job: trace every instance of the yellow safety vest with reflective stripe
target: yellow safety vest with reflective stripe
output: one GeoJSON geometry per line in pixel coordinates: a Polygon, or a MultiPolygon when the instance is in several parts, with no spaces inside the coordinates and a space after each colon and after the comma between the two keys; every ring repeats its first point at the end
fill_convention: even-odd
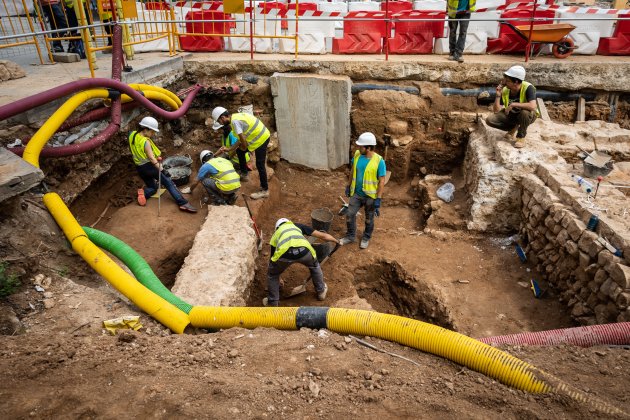
{"type": "Polygon", "coordinates": [[[280,225],[273,235],[270,241],[271,246],[275,247],[275,252],[270,261],[276,262],[285,252],[291,248],[305,247],[309,250],[315,259],[317,258],[315,250],[304,236],[301,230],[291,222],[287,221],[280,225]]]}
{"type": "MultiPolygon", "coordinates": [[[[73,8],[74,6],[74,1],[72,0],[64,0],[64,3],[67,8],[73,8]]],[[[84,5],[86,2],[86,0],[81,0],[81,1],[84,5]]]]}
{"type": "MultiPolygon", "coordinates": [[[[377,192],[379,180],[377,175],[379,165],[382,159],[382,157],[375,152],[367,165],[364,172],[362,185],[363,193],[369,197],[374,199],[377,198],[377,192]]],[[[350,196],[354,195],[355,190],[356,174],[358,160],[361,153],[357,150],[355,153],[353,160],[353,176],[350,188],[350,196]]]]}
{"type": "Polygon", "coordinates": [[[224,192],[229,192],[234,190],[240,188],[240,177],[236,172],[231,162],[224,158],[213,158],[205,163],[208,164],[217,170],[217,174],[211,176],[211,178],[215,179],[217,187],[224,192]]]}
{"type": "MultiPolygon", "coordinates": [[[[229,136],[224,136],[222,142],[223,146],[227,148],[231,148],[233,146],[230,142],[230,136],[228,135],[229,136]]],[[[232,156],[231,161],[238,164],[239,163],[239,159],[237,154],[236,153],[232,156]]],[[[246,162],[249,162],[251,159],[249,150],[245,155],[246,159],[246,162]]],[[[233,134],[232,131],[230,134],[233,134]]]]}
{"type": "MultiPolygon", "coordinates": [[[[231,115],[231,121],[237,120],[245,122],[248,126],[248,131],[243,133],[246,139],[248,150],[253,151],[262,145],[270,136],[270,132],[258,118],[250,114],[244,113],[237,113],[231,115]]],[[[234,125],[232,123],[232,130],[236,132],[234,129],[234,125]]]]}
{"type": "MultiPolygon", "coordinates": [[[[528,102],[526,99],[526,91],[529,86],[531,86],[531,83],[522,80],[519,99],[519,103],[524,103],[528,102]]],[[[510,91],[508,87],[504,87],[502,91],[502,99],[504,107],[508,108],[507,107],[509,104],[509,97],[510,91]]],[[[536,116],[540,118],[540,113],[537,105],[536,110],[536,116]]]]}
{"type": "MultiPolygon", "coordinates": [[[[448,16],[451,18],[455,18],[458,10],[459,4],[459,0],[448,0],[447,7],[448,16]]],[[[476,0],[469,0],[468,11],[473,12],[476,10],[476,0]]]]}
{"type": "Polygon", "coordinates": [[[153,142],[150,138],[142,136],[141,134],[136,131],[132,131],[129,136],[129,144],[131,152],[133,157],[134,163],[138,166],[142,165],[150,161],[146,153],[145,148],[145,144],[147,141],[150,143],[153,153],[156,158],[160,156],[161,152],[153,142]]]}

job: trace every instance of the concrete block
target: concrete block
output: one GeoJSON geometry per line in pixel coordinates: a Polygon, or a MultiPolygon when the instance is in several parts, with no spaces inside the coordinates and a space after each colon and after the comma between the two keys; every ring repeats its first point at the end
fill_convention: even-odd
{"type": "Polygon", "coordinates": [[[79,54],[73,53],[60,52],[58,53],[52,53],[53,60],[54,62],[65,63],[69,63],[80,62],[80,58],[79,54]]]}
{"type": "Polygon", "coordinates": [[[617,264],[612,264],[612,269],[610,269],[609,273],[612,278],[621,288],[626,289],[630,289],[630,267],[619,263],[615,263],[617,264]]]}
{"type": "Polygon", "coordinates": [[[177,275],[172,291],[185,301],[193,305],[220,306],[245,306],[243,297],[245,292],[254,278],[257,253],[257,239],[251,224],[251,220],[246,208],[233,206],[210,206],[206,220],[195,238],[193,245],[180,270],[177,275]]]}
{"type": "Polygon", "coordinates": [[[42,171],[8,150],[4,148],[0,147],[0,202],[26,191],[38,184],[45,176],[42,171]]]}
{"type": "Polygon", "coordinates": [[[276,124],[282,157],[290,162],[316,169],[335,169],[349,162],[348,152],[350,143],[350,112],[352,99],[350,78],[345,76],[306,74],[276,73],[270,78],[270,82],[276,113],[276,124]]]}

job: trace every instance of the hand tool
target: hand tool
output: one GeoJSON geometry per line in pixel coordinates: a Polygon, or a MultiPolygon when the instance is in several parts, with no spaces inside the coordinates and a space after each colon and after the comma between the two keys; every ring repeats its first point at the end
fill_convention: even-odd
{"type": "MultiPolygon", "coordinates": [[[[385,146],[385,150],[383,159],[384,159],[386,165],[387,163],[388,149],[391,144],[391,135],[387,134],[383,134],[383,139],[385,146]]],[[[391,171],[386,171],[385,179],[384,182],[384,186],[388,183],[391,176],[391,171]]]]}
{"type": "Polygon", "coordinates": [[[245,194],[243,192],[242,196],[251,219],[253,223],[253,225],[258,241],[257,247],[258,251],[262,251],[263,241],[263,233],[258,227],[255,220],[250,208],[245,194]]]}
{"type": "MultiPolygon", "coordinates": [[[[309,281],[312,277],[310,274],[307,279],[304,282],[304,283],[298,286],[294,287],[290,293],[287,297],[292,297],[302,293],[306,292],[306,286],[309,281]]],[[[332,251],[321,261],[320,266],[324,264],[337,250],[341,245],[337,243],[332,251]]]]}
{"type": "Polygon", "coordinates": [[[161,157],[157,157],[158,165],[158,192],[157,190],[158,196],[158,217],[160,217],[161,203],[161,193],[160,195],[161,187],[161,180],[162,166],[161,161],[162,163],[162,159],[161,157]]]}

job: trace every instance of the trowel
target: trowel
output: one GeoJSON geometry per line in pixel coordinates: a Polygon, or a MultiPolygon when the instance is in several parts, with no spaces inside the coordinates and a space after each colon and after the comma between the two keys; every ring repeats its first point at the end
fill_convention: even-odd
{"type": "MultiPolygon", "coordinates": [[[[306,292],[306,287],[307,283],[311,280],[311,276],[310,274],[306,280],[305,280],[303,284],[300,285],[293,288],[287,297],[287,298],[295,296],[303,293],[306,292]]],[[[320,265],[322,265],[339,249],[341,245],[340,244],[336,244],[334,248],[320,263],[320,265]]]]}
{"type": "MultiPolygon", "coordinates": [[[[385,150],[383,159],[384,159],[386,165],[387,161],[388,149],[391,144],[391,135],[387,134],[383,134],[383,139],[385,146],[385,150]]],[[[387,170],[386,173],[384,183],[385,186],[388,183],[391,176],[391,171],[387,170]]]]}

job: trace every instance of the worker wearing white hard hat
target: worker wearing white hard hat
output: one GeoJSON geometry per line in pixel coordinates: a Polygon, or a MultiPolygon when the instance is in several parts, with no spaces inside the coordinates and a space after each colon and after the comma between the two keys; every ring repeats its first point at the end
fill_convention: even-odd
{"type": "Polygon", "coordinates": [[[138,174],[145,183],[145,187],[137,190],[137,200],[139,205],[145,206],[148,198],[154,195],[158,190],[158,179],[161,184],[170,194],[179,206],[180,210],[193,213],[197,212],[197,209],[188,203],[169,176],[162,169],[159,160],[162,154],[160,150],[153,141],[155,134],[159,132],[159,125],[156,119],[152,117],[145,117],[140,121],[138,129],[131,132],[128,138],[130,148],[138,174]]]}
{"type": "Polygon", "coordinates": [[[525,81],[526,70],[520,65],[516,65],[509,68],[504,74],[503,80],[496,88],[496,95],[493,107],[494,114],[487,117],[486,122],[489,126],[508,132],[505,137],[509,140],[513,140],[514,133],[516,135],[516,141],[513,147],[520,148],[525,146],[524,140],[529,126],[540,116],[536,99],[536,88],[530,83],[525,81]]]}
{"type": "MultiPolygon", "coordinates": [[[[310,226],[293,222],[286,218],[279,218],[275,225],[275,230],[270,240],[271,248],[267,282],[268,296],[263,299],[263,306],[277,306],[280,299],[280,275],[291,265],[297,263],[306,266],[309,270],[315,288],[317,299],[321,301],[325,300],[328,290],[318,258],[316,250],[304,236],[311,236],[329,242],[339,244],[338,239],[323,231],[315,230],[310,226]]],[[[328,252],[324,257],[329,255],[333,252],[328,252]]],[[[298,293],[305,291],[304,287],[298,293]]]]}
{"type": "Polygon", "coordinates": [[[233,166],[232,162],[222,157],[215,157],[211,151],[207,150],[203,150],[200,154],[200,160],[201,164],[196,179],[190,186],[182,190],[183,194],[192,193],[201,182],[214,205],[232,205],[236,201],[238,192],[241,186],[240,179],[233,166]]]}
{"type": "MultiPolygon", "coordinates": [[[[239,141],[230,147],[221,147],[218,153],[227,152],[230,159],[236,154],[239,149],[243,152],[249,151],[255,153],[256,161],[256,166],[259,174],[260,184],[260,191],[251,194],[251,199],[260,199],[269,197],[266,164],[267,147],[269,143],[270,132],[258,118],[251,114],[243,112],[232,114],[224,107],[219,106],[214,108],[212,112],[213,128],[217,129],[229,124],[233,133],[237,136],[239,141]]],[[[247,164],[244,153],[238,153],[239,163],[241,173],[247,174],[247,164]]]]}
{"type": "Polygon", "coordinates": [[[360,248],[364,249],[368,247],[374,227],[374,217],[380,215],[381,200],[385,183],[386,167],[384,159],[375,152],[376,138],[374,134],[369,131],[360,135],[355,143],[358,147],[354,155],[346,189],[346,196],[350,198],[346,215],[347,232],[345,237],[341,239],[342,246],[356,241],[356,215],[361,207],[365,207],[365,227],[360,244],[360,248]]]}

